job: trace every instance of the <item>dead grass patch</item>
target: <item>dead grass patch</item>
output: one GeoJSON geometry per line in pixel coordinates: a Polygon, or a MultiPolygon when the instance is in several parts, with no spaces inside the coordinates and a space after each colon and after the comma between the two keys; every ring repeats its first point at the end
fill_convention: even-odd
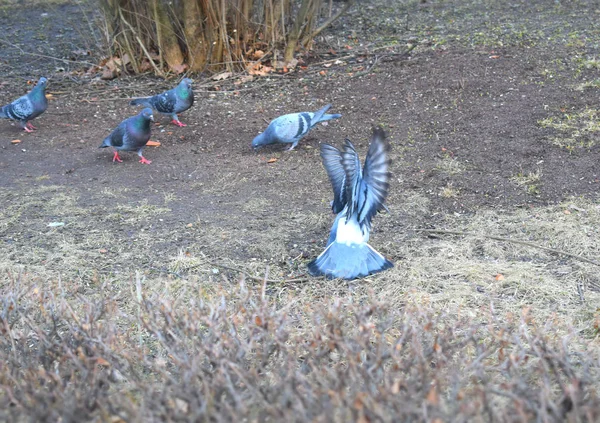
{"type": "Polygon", "coordinates": [[[551,116],[541,120],[537,123],[542,127],[555,129],[563,134],[561,136],[549,138],[550,143],[571,152],[583,149],[589,149],[597,145],[597,139],[600,132],[600,122],[598,118],[598,110],[587,108],[581,112],[569,113],[563,113],[562,116],[551,116]]]}

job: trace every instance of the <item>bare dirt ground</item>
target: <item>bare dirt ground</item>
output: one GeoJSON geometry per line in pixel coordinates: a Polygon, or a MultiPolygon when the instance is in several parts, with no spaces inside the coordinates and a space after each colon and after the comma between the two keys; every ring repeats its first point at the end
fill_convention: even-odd
{"type": "Polygon", "coordinates": [[[333,218],[329,208],[331,190],[319,158],[319,143],[341,144],[348,136],[364,156],[372,125],[383,125],[392,141],[393,177],[388,205],[392,213],[376,216],[371,244],[395,263],[395,269],[357,282],[310,280],[304,283],[274,283],[272,293],[309,290],[311,300],[369,292],[401,305],[407,292],[446,308],[474,313],[493,302],[501,312],[532,305],[541,315],[557,313],[583,331],[592,331],[600,290],[597,264],[523,245],[471,236],[434,235],[418,231],[426,227],[518,239],[597,261],[600,254],[600,158],[598,114],[600,67],[597,19],[600,13],[591,1],[568,2],[543,1],[365,2],[329,29],[310,55],[308,69],[284,76],[271,76],[240,85],[225,83],[218,92],[205,77],[196,77],[196,105],[180,116],[187,128],[172,127],[165,118],[153,128],[152,139],[163,145],[144,150],[152,165],[138,164],[136,154],[124,154],[124,163],[114,164],[108,151],[97,149],[104,137],[122,120],[138,111],[127,103],[131,97],[155,93],[176,84],[146,77],[104,81],[72,72],[102,55],[88,27],[96,16],[69,2],[0,4],[0,93],[2,103],[23,94],[39,76],[49,77],[50,109],[34,122],[40,129],[28,135],[6,120],[0,122],[0,267],[4,274],[22,272],[40,283],[52,283],[60,277],[78,282],[81,292],[91,295],[101,286],[117,290],[138,271],[150,286],[169,282],[217,284],[221,273],[239,274],[223,265],[262,277],[268,265],[270,278],[281,280],[305,277],[305,264],[322,250],[333,218]],[[343,118],[318,127],[291,153],[276,145],[254,152],[249,144],[271,119],[287,112],[316,110],[328,102],[343,118]],[[401,56],[409,41],[419,44],[408,56],[401,56]]]}

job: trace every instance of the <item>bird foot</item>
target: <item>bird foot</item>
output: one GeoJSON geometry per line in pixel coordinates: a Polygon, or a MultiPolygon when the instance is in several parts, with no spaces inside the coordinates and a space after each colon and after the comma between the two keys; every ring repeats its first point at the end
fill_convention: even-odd
{"type": "Polygon", "coordinates": [[[139,161],[140,163],[145,164],[150,164],[153,162],[149,160],[148,160],[142,156],[141,155],[141,159],[139,161]]]}
{"type": "Polygon", "coordinates": [[[188,125],[186,124],[185,124],[178,120],[173,119],[171,122],[176,125],[180,127],[185,127],[188,125]]]}
{"type": "Polygon", "coordinates": [[[26,124],[26,128],[27,127],[30,129],[35,129],[33,130],[37,129],[36,127],[29,122],[27,122],[26,124]]]}
{"type": "Polygon", "coordinates": [[[23,128],[25,132],[29,133],[33,132],[33,130],[26,126],[23,128]]]}
{"type": "Polygon", "coordinates": [[[117,161],[117,162],[121,163],[122,161],[118,154],[119,153],[115,151],[114,153],[113,162],[117,161]]]}

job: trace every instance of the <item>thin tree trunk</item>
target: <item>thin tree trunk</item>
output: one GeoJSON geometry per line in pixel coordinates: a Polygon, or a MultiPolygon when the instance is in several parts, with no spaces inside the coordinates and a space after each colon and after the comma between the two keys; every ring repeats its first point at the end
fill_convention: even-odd
{"type": "Polygon", "coordinates": [[[171,21],[166,10],[163,6],[160,0],[153,0],[153,8],[154,18],[156,25],[157,37],[160,53],[170,69],[180,71],[181,66],[184,62],[183,54],[180,47],[171,21]]]}
{"type": "Polygon", "coordinates": [[[184,32],[188,49],[188,63],[192,72],[202,71],[206,65],[209,48],[208,42],[205,38],[202,22],[203,18],[197,0],[184,0],[183,7],[184,32]]]}
{"type": "Polygon", "coordinates": [[[292,28],[288,35],[288,37],[284,52],[284,62],[287,63],[291,62],[294,58],[294,53],[298,43],[303,27],[304,22],[306,19],[308,13],[311,0],[302,0],[302,4],[296,17],[292,28]]]}

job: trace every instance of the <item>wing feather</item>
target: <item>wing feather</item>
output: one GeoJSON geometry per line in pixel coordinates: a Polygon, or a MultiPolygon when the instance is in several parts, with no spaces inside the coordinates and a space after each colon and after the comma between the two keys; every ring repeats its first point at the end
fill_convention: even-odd
{"type": "Polygon", "coordinates": [[[348,200],[346,185],[346,173],[342,164],[342,156],[340,151],[336,148],[328,144],[321,144],[320,151],[323,165],[326,170],[333,188],[334,198],[332,205],[333,212],[337,214],[343,210],[348,200]]]}
{"type": "Polygon", "coordinates": [[[354,214],[358,206],[356,201],[362,178],[362,172],[360,160],[356,151],[356,150],[350,140],[346,139],[344,145],[344,149],[342,153],[342,164],[347,177],[346,189],[346,193],[348,201],[348,206],[347,221],[354,214]]]}
{"type": "Polygon", "coordinates": [[[384,131],[380,128],[374,128],[371,142],[365,162],[362,176],[363,176],[356,200],[357,204],[358,220],[362,225],[364,221],[369,225],[373,216],[383,207],[389,191],[389,180],[391,176],[389,169],[391,162],[389,157],[390,145],[386,138],[384,131]]]}

